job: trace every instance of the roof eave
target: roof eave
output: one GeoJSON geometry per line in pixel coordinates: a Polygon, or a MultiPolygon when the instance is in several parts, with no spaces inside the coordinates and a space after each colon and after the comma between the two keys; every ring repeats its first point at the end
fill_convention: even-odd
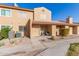
{"type": "Polygon", "coordinates": [[[5,8],[18,10],[26,11],[33,12],[33,10],[22,8],[14,6],[12,6],[0,5],[0,8],[5,8]]]}
{"type": "Polygon", "coordinates": [[[37,25],[56,25],[63,26],[61,25],[66,26],[79,26],[79,24],[73,24],[65,23],[61,23],[49,22],[43,22],[33,21],[32,24],[37,25]]]}

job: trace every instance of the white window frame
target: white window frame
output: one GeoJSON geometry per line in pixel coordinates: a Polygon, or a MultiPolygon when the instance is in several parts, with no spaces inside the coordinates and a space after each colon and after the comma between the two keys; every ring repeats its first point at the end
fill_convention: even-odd
{"type": "Polygon", "coordinates": [[[13,28],[13,25],[7,24],[0,24],[0,31],[2,28],[2,26],[10,26],[8,27],[13,28]]]}
{"type": "Polygon", "coordinates": [[[12,15],[12,10],[10,9],[8,9],[0,8],[0,16],[4,16],[4,15],[1,14],[1,10],[3,9],[4,10],[10,10],[10,15],[5,15],[6,18],[7,17],[11,17],[12,15]]]}
{"type": "Polygon", "coordinates": [[[3,24],[1,25],[0,26],[0,31],[2,28],[2,26],[6,26],[4,27],[9,26],[9,28],[12,28],[14,26],[7,24],[3,24]]]}
{"type": "Polygon", "coordinates": [[[0,17],[1,15],[1,9],[3,8],[0,8],[0,17]]]}

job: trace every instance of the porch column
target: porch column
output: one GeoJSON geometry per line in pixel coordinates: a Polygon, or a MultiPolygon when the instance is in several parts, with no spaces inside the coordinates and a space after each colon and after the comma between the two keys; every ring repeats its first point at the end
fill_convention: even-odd
{"type": "Polygon", "coordinates": [[[56,36],[56,25],[52,25],[51,28],[51,34],[52,36],[56,36]]]}
{"type": "Polygon", "coordinates": [[[65,28],[69,28],[69,35],[72,35],[73,33],[73,27],[67,26],[65,26],[65,28]]]}
{"type": "Polygon", "coordinates": [[[32,38],[32,20],[29,20],[29,37],[32,38]]]}
{"type": "Polygon", "coordinates": [[[65,26],[66,29],[69,29],[69,34],[67,35],[70,35],[71,31],[70,32],[70,27],[69,26],[65,26]]]}
{"type": "Polygon", "coordinates": [[[79,33],[79,26],[77,26],[77,31],[76,29],[78,35],[79,33]]]}
{"type": "Polygon", "coordinates": [[[72,35],[73,33],[73,27],[69,27],[69,35],[72,35]]]}

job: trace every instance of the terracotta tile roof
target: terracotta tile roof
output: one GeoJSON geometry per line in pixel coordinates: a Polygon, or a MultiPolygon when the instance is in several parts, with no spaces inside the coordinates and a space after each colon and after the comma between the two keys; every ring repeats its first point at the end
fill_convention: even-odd
{"type": "Polygon", "coordinates": [[[12,6],[0,5],[0,8],[5,8],[18,10],[27,11],[32,12],[34,11],[29,9],[23,8],[12,6]]]}
{"type": "Polygon", "coordinates": [[[33,21],[32,24],[44,25],[63,25],[74,26],[79,26],[79,24],[69,24],[69,23],[56,21],[48,22],[37,21],[33,21]]]}

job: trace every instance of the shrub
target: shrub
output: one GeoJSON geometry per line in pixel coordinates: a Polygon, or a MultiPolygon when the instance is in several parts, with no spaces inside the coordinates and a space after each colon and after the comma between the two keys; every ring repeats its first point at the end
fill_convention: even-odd
{"type": "Polygon", "coordinates": [[[0,34],[0,39],[4,39],[8,38],[8,33],[10,30],[10,28],[8,27],[4,27],[6,28],[2,28],[0,34]]]}
{"type": "Polygon", "coordinates": [[[69,33],[69,29],[67,28],[61,28],[60,31],[60,35],[63,37],[68,35],[69,33]]]}
{"type": "Polygon", "coordinates": [[[1,31],[0,33],[0,40],[4,39],[3,38],[1,35],[1,31]]]}
{"type": "Polygon", "coordinates": [[[79,43],[71,43],[67,53],[68,56],[75,56],[79,55],[79,43]]]}

